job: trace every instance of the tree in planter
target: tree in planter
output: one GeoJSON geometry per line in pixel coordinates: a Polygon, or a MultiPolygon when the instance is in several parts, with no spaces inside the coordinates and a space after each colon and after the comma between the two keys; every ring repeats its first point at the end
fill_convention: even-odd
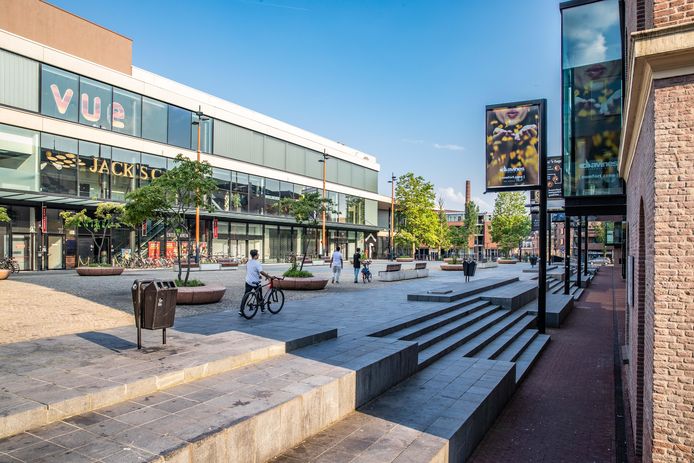
{"type": "Polygon", "coordinates": [[[479,212],[479,207],[472,201],[470,201],[466,204],[463,225],[455,228],[452,239],[454,245],[463,250],[466,257],[468,256],[470,238],[478,233],[478,226],[477,224],[479,212]]]}
{"type": "MultiPolygon", "coordinates": [[[[314,192],[310,192],[300,196],[296,199],[290,198],[284,198],[279,202],[278,207],[279,211],[285,214],[292,216],[299,225],[306,224],[313,228],[317,228],[322,212],[331,213],[335,212],[332,208],[332,200],[327,198],[322,198],[321,194],[314,192]]],[[[306,239],[300,266],[298,272],[303,272],[303,266],[308,247],[308,241],[306,239]]],[[[296,262],[292,267],[296,268],[296,262]]]]}
{"type": "MultiPolygon", "coordinates": [[[[97,251],[97,264],[103,264],[101,257],[102,250],[106,240],[107,233],[111,230],[120,227],[124,224],[123,220],[124,208],[122,204],[106,202],[98,205],[93,216],[89,216],[85,208],[79,212],[69,211],[64,211],[60,212],[60,216],[63,220],[66,228],[74,228],[86,230],[91,236],[93,244],[97,251]]],[[[88,258],[88,264],[90,263],[88,258]]]]}
{"type": "Polygon", "coordinates": [[[427,181],[422,176],[416,176],[410,172],[398,178],[395,194],[395,200],[400,218],[400,227],[395,236],[395,242],[410,247],[412,256],[414,256],[415,246],[422,245],[437,245],[439,240],[437,233],[439,221],[435,209],[435,194],[433,184],[427,181]]]}
{"type": "Polygon", "coordinates": [[[450,248],[452,244],[451,239],[451,230],[448,224],[443,199],[439,197],[438,204],[438,208],[437,217],[438,221],[437,236],[437,247],[447,252],[450,248]]]}
{"type": "Polygon", "coordinates": [[[516,247],[520,242],[528,236],[531,230],[531,222],[529,217],[525,208],[526,196],[521,192],[500,192],[496,198],[491,225],[491,238],[498,246],[500,250],[508,256],[511,249],[516,247]]]}
{"type": "Polygon", "coordinates": [[[186,252],[187,268],[184,281],[182,277],[182,254],[181,237],[185,234],[190,238],[191,232],[188,222],[188,215],[194,213],[196,206],[209,212],[215,211],[211,201],[212,194],[217,191],[218,187],[212,176],[212,168],[208,163],[191,160],[181,154],[176,157],[176,166],[153,180],[150,184],[132,192],[126,196],[125,219],[131,225],[141,224],[148,219],[160,221],[165,224],[166,228],[174,232],[177,245],[178,279],[184,287],[189,284],[190,264],[190,252],[186,252]]]}

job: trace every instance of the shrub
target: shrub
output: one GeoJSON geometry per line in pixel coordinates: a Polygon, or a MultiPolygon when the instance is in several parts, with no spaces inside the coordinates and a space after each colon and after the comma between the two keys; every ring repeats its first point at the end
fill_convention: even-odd
{"type": "Polygon", "coordinates": [[[199,280],[195,279],[190,280],[186,281],[181,279],[177,279],[176,278],[175,283],[177,287],[197,287],[204,286],[205,284],[199,280]]]}
{"type": "Polygon", "coordinates": [[[310,272],[304,270],[300,270],[297,266],[298,265],[294,264],[286,271],[283,274],[284,278],[285,277],[304,278],[308,278],[313,276],[314,275],[310,272]]]}

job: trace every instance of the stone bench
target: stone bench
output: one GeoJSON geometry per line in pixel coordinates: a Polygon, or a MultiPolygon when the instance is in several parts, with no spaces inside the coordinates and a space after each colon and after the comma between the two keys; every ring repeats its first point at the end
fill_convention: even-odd
{"type": "Polygon", "coordinates": [[[427,277],[429,271],[426,267],[426,262],[415,263],[414,268],[402,269],[402,264],[387,264],[386,270],[378,272],[379,279],[382,281],[397,281],[411,279],[422,278],[427,277]]]}

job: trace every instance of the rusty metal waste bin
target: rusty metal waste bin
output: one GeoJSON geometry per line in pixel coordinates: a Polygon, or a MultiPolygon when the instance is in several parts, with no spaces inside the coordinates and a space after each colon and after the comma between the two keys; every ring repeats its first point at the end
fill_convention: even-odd
{"type": "Polygon", "coordinates": [[[136,280],[131,289],[132,293],[135,321],[137,332],[137,339],[138,349],[141,349],[141,330],[146,329],[150,330],[163,329],[163,335],[162,333],[163,344],[166,344],[166,328],[174,326],[176,304],[177,288],[173,281],[155,280],[136,280]]]}

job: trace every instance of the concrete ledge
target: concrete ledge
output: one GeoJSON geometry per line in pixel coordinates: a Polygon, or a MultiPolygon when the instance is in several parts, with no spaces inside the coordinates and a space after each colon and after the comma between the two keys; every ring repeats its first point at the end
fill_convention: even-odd
{"type": "Polygon", "coordinates": [[[437,288],[425,291],[407,295],[409,301],[446,302],[452,302],[495,288],[519,281],[519,277],[512,277],[510,278],[492,278],[480,279],[469,282],[437,288]]]}
{"type": "Polygon", "coordinates": [[[225,294],[226,288],[222,286],[200,286],[198,287],[178,287],[177,297],[176,300],[177,304],[186,305],[208,304],[220,301],[225,294]]]}
{"type": "MultiPolygon", "coordinates": [[[[545,322],[547,327],[556,328],[558,329],[574,308],[574,299],[572,295],[556,294],[547,293],[545,322]]],[[[537,301],[534,301],[522,308],[532,314],[537,314],[537,301]]]]}
{"type": "Polygon", "coordinates": [[[494,288],[486,292],[479,294],[480,298],[488,301],[494,304],[499,305],[506,309],[513,310],[517,309],[536,299],[538,288],[536,282],[520,281],[515,283],[501,287],[494,288]]]}
{"type": "Polygon", "coordinates": [[[428,277],[429,273],[429,269],[422,269],[418,270],[412,269],[404,269],[404,270],[385,272],[387,271],[379,271],[378,276],[381,281],[385,281],[389,282],[428,277]]]}
{"type": "Polygon", "coordinates": [[[478,262],[477,267],[477,269],[491,268],[495,268],[499,266],[498,265],[496,262],[489,261],[487,262],[478,262]]]}

